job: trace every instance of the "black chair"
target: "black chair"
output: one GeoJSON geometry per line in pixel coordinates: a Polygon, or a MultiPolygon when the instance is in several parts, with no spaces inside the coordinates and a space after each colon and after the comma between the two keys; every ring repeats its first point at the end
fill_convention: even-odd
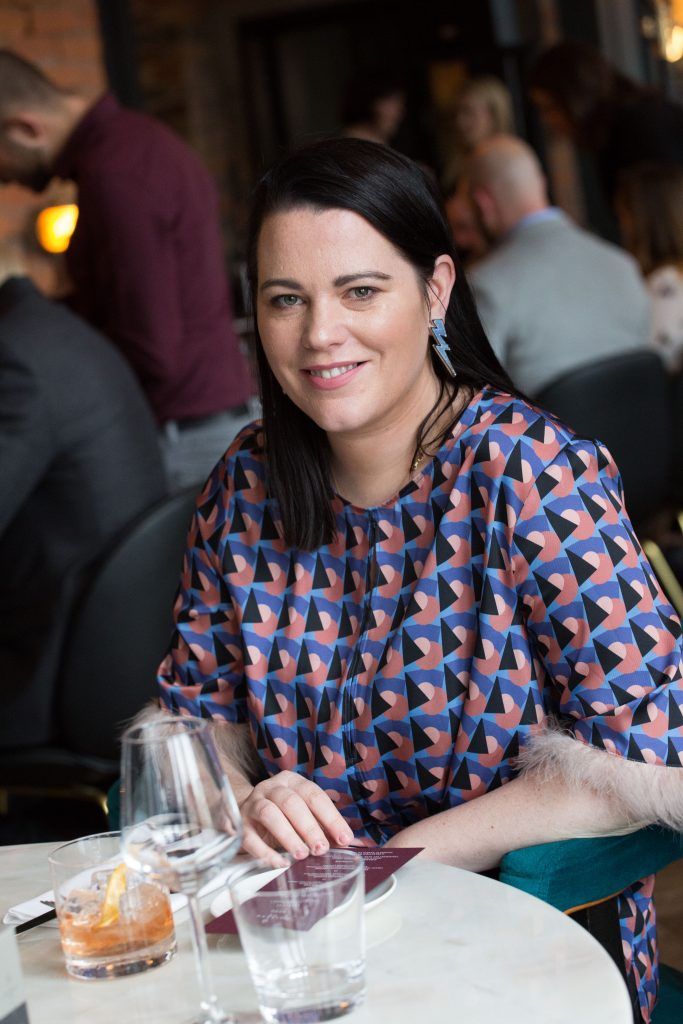
{"type": "Polygon", "coordinates": [[[155,693],[155,674],[172,633],[172,610],[187,529],[195,502],[196,488],[163,500],[139,517],[94,566],[67,627],[58,676],[54,713],[55,727],[54,742],[48,746],[0,750],[0,793],[48,796],[95,800],[106,813],[106,791],[120,773],[118,739],[122,725],[142,708],[155,693]]]}
{"type": "MultiPolygon", "coordinates": [[[[673,418],[674,447],[673,464],[673,491],[677,509],[683,509],[683,371],[674,377],[671,383],[673,418]]],[[[683,530],[683,513],[681,519],[681,527],[683,530]]]]}
{"type": "Polygon", "coordinates": [[[670,380],[657,353],[644,349],[590,363],[564,375],[545,387],[534,399],[535,403],[558,416],[582,437],[597,438],[606,444],[618,465],[624,486],[626,507],[656,573],[679,615],[683,613],[683,591],[659,547],[649,534],[649,525],[658,515],[674,509],[673,469],[674,465],[674,425],[670,380]]]}
{"type": "Polygon", "coordinates": [[[555,414],[581,436],[601,439],[613,455],[622,475],[628,512],[635,524],[640,525],[664,507],[672,497],[673,428],[669,380],[660,358],[653,352],[642,350],[593,362],[564,375],[544,388],[535,398],[535,403],[555,414]]]}

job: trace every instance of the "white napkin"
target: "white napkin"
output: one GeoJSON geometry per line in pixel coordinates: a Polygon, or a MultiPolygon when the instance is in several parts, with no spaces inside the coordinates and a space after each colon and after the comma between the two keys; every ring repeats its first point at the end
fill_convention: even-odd
{"type": "MultiPolygon", "coordinates": [[[[54,908],[54,891],[49,890],[36,897],[9,908],[3,919],[3,924],[14,925],[20,924],[39,916],[54,908]]],[[[226,868],[208,882],[199,892],[200,899],[206,895],[214,892],[226,884],[230,869],[226,868]]],[[[185,908],[187,901],[186,897],[180,893],[172,893],[170,897],[171,907],[174,915],[185,908]]],[[[59,927],[55,918],[44,923],[46,927],[59,927]]]]}
{"type": "MultiPolygon", "coordinates": [[[[54,908],[54,895],[51,889],[34,898],[10,908],[6,913],[3,919],[3,924],[14,925],[22,923],[47,912],[54,908]]],[[[47,926],[57,927],[56,920],[46,922],[47,926]]]]}

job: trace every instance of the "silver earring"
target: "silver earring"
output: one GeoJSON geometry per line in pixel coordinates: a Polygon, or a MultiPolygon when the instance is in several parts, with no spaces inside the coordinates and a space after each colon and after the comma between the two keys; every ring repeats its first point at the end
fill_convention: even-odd
{"type": "Polygon", "coordinates": [[[449,357],[447,337],[444,321],[440,319],[431,319],[429,329],[432,336],[433,342],[432,348],[451,377],[455,378],[457,373],[452,364],[449,357]]]}

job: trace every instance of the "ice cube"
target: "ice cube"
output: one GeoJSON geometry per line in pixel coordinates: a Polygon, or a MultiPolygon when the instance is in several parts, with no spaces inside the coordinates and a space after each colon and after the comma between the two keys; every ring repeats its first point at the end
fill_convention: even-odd
{"type": "Polygon", "coordinates": [[[119,917],[121,921],[128,922],[132,921],[139,917],[141,908],[139,895],[138,893],[124,892],[120,899],[118,908],[119,912],[119,917]]]}
{"type": "Polygon", "coordinates": [[[99,870],[92,873],[90,879],[90,885],[93,890],[101,892],[105,891],[114,869],[108,870],[99,870]]]}
{"type": "Polygon", "coordinates": [[[102,894],[90,889],[77,889],[71,891],[66,898],[62,908],[62,912],[75,916],[86,916],[99,913],[102,901],[102,894]]]}
{"type": "Polygon", "coordinates": [[[64,912],[74,915],[78,915],[82,909],[83,903],[80,897],[72,895],[68,897],[63,905],[64,912]]]}

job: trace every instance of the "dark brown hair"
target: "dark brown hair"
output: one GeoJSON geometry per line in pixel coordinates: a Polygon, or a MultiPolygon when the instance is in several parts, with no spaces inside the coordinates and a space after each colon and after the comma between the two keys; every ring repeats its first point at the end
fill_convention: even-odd
{"type": "Polygon", "coordinates": [[[5,112],[24,106],[53,107],[65,93],[36,66],[10,50],[0,48],[0,109],[5,112]]]}

